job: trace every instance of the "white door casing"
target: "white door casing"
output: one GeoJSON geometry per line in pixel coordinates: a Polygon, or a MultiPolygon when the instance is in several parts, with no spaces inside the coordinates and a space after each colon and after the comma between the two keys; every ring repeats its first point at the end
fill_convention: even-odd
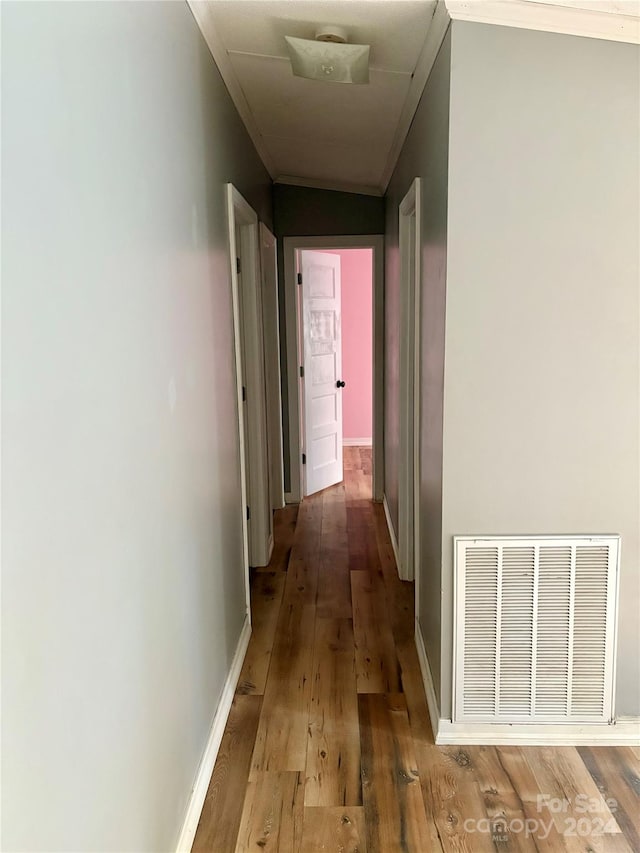
{"type": "Polygon", "coordinates": [[[262,306],[257,215],[233,185],[227,184],[227,199],[229,250],[234,307],[235,364],[238,390],[238,410],[240,449],[240,463],[243,497],[243,529],[247,544],[247,565],[246,590],[249,603],[248,565],[263,566],[268,564],[273,547],[273,524],[269,492],[269,471],[267,455],[267,445],[262,306]],[[249,525],[247,510],[250,510],[251,520],[249,525]]]}
{"type": "Polygon", "coordinates": [[[281,384],[279,314],[276,238],[264,224],[260,222],[260,249],[261,255],[265,377],[268,442],[269,479],[271,503],[272,510],[282,508],[285,504],[284,493],[281,384]]]}
{"type": "MultiPolygon", "coordinates": [[[[234,363],[236,383],[237,412],[241,500],[238,509],[240,514],[242,530],[243,571],[247,614],[251,619],[250,585],[249,576],[249,545],[248,522],[245,510],[248,499],[247,476],[247,452],[244,422],[246,416],[243,410],[243,366],[240,299],[239,294],[239,282],[236,265],[237,249],[236,214],[241,215],[236,206],[242,198],[232,184],[226,186],[227,194],[228,243],[232,299],[234,334],[234,363]]],[[[250,213],[254,212],[250,209],[245,212],[250,221],[250,213]]]]}
{"type": "Polygon", "coordinates": [[[398,522],[399,575],[402,580],[416,580],[416,613],[419,599],[419,558],[420,550],[419,536],[420,442],[420,399],[421,395],[420,364],[421,343],[420,336],[421,284],[420,261],[421,257],[420,190],[420,179],[416,178],[400,205],[399,214],[399,229],[401,304],[400,327],[401,331],[400,352],[400,444],[399,467],[398,522]]]}
{"type": "Polygon", "coordinates": [[[304,494],[309,495],[342,481],[343,476],[342,425],[342,389],[340,385],[342,364],[341,327],[341,284],[339,255],[322,252],[301,251],[299,257],[302,286],[301,310],[303,339],[303,373],[304,451],[307,460],[304,469],[304,494]]]}
{"type": "MultiPolygon", "coordinates": [[[[251,501],[251,470],[249,424],[250,418],[248,412],[246,388],[248,367],[248,362],[246,325],[246,308],[244,304],[243,281],[240,260],[243,239],[240,225],[236,217],[234,224],[234,233],[236,252],[236,276],[238,309],[237,324],[237,333],[239,337],[240,357],[239,371],[241,375],[242,394],[241,405],[242,438],[244,443],[245,475],[247,496],[246,501],[249,508],[251,501]]],[[[246,512],[246,523],[249,552],[249,560],[251,564],[253,550],[252,545],[253,540],[250,513],[246,512]]]]}

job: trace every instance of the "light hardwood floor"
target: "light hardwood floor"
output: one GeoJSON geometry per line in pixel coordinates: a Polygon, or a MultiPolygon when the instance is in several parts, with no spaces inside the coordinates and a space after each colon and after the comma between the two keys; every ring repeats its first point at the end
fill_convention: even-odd
{"type": "Polygon", "coordinates": [[[193,851],[279,853],[427,853],[431,851],[568,851],[572,853],[640,853],[640,751],[630,748],[435,747],[413,639],[413,585],[399,581],[382,508],[371,502],[371,450],[345,447],[345,482],[276,513],[276,545],[270,566],[252,574],[253,633],[195,839],[193,851]]]}

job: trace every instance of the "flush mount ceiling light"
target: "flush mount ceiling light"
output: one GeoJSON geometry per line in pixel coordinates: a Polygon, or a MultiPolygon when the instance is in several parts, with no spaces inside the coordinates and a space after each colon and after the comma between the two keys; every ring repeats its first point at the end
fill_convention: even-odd
{"type": "Polygon", "coordinates": [[[316,33],[315,40],[285,36],[294,75],[306,78],[332,82],[365,84],[369,82],[369,45],[346,44],[346,32],[337,26],[322,26],[316,33]]]}

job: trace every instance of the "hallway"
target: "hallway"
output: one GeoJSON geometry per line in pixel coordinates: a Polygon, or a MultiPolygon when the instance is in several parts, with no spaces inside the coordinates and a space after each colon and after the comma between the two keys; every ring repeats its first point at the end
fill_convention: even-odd
{"type": "Polygon", "coordinates": [[[15,853],[237,853],[460,853],[640,851],[640,359],[638,152],[640,148],[640,16],[630,0],[196,0],[53,3],[1,2],[2,42],[2,547],[0,563],[0,850],[15,853]],[[371,251],[372,302],[342,305],[346,283],[322,271],[305,280],[297,252],[371,251]],[[316,488],[341,480],[340,437],[348,443],[343,482],[301,502],[310,471],[334,459],[336,476],[316,488]],[[345,63],[302,61],[304,45],[352,58],[369,83],[339,83],[345,63]],[[372,372],[360,373],[343,351],[349,314],[372,372]],[[374,423],[348,422],[367,391],[374,423]]]}
{"type": "Polygon", "coordinates": [[[344,482],[276,513],[276,547],[269,567],[252,573],[253,632],[192,850],[202,853],[250,851],[371,853],[516,850],[639,851],[640,832],[637,815],[638,755],[630,748],[435,747],[413,637],[413,584],[399,582],[382,506],[371,502],[371,450],[345,447],[344,482]],[[573,801],[578,794],[616,799],[616,807],[599,806],[589,817],[588,834],[565,835],[572,819],[583,817],[573,801]],[[487,822],[538,821],[538,839],[519,831],[492,835],[487,822]],[[538,794],[573,800],[571,808],[558,815],[538,805],[538,794]]]}

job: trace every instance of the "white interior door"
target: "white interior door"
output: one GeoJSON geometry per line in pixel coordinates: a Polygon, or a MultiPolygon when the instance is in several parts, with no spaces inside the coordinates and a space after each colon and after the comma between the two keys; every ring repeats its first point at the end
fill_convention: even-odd
{"type": "Polygon", "coordinates": [[[304,250],[300,252],[300,269],[302,276],[302,295],[304,448],[306,463],[304,467],[304,494],[309,495],[342,481],[343,476],[342,425],[342,390],[341,299],[340,256],[328,253],[304,250]]]}

